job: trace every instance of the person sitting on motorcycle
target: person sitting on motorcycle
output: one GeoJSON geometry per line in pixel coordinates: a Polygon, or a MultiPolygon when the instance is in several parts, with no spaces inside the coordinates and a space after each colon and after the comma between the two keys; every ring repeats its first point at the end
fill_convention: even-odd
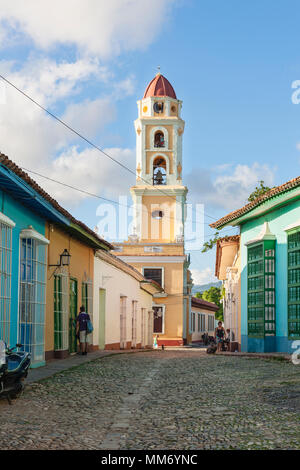
{"type": "Polygon", "coordinates": [[[219,352],[221,351],[222,343],[224,340],[226,335],[224,327],[222,325],[222,321],[220,321],[218,322],[218,326],[215,330],[215,334],[214,335],[217,342],[217,352],[219,352]]]}

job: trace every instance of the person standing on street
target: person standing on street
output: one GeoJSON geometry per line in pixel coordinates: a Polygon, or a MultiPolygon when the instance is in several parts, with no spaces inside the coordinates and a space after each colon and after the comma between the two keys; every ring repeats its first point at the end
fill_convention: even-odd
{"type": "Polygon", "coordinates": [[[88,329],[87,324],[89,320],[90,322],[90,317],[88,313],[85,312],[85,307],[81,305],[79,315],[77,316],[76,323],[76,333],[79,338],[80,346],[80,351],[82,355],[87,355],[88,349],[88,344],[90,344],[90,336],[88,333],[88,329]]]}
{"type": "Polygon", "coordinates": [[[217,342],[217,352],[219,352],[221,351],[222,343],[224,340],[226,335],[224,327],[222,325],[222,321],[220,321],[218,322],[218,326],[215,330],[215,338],[217,342]]]}

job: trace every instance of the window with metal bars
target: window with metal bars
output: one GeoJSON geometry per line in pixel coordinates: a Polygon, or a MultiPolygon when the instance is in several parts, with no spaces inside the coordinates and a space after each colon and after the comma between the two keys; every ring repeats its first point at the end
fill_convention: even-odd
{"type": "Polygon", "coordinates": [[[163,285],[163,274],[162,276],[163,271],[162,268],[144,268],[143,273],[145,278],[149,280],[152,280],[156,282],[161,286],[163,285]]]}
{"type": "Polygon", "coordinates": [[[67,350],[69,346],[68,342],[69,336],[69,278],[68,273],[62,270],[62,272],[54,276],[54,350],[67,350]]]}
{"type": "Polygon", "coordinates": [[[276,328],[275,317],[276,313],[275,306],[275,240],[265,240],[260,243],[249,247],[248,248],[248,335],[262,338],[266,336],[271,336],[276,334],[276,328]]]}
{"type": "Polygon", "coordinates": [[[193,311],[192,313],[192,320],[191,331],[194,332],[195,332],[195,315],[196,315],[193,311]]]}
{"type": "Polygon", "coordinates": [[[215,328],[215,319],[214,315],[208,315],[208,331],[213,331],[215,328]]]}
{"type": "Polygon", "coordinates": [[[91,280],[87,280],[89,281],[83,281],[82,284],[82,304],[85,308],[86,311],[89,315],[92,322],[93,320],[93,284],[91,280]]]}
{"type": "Polygon", "coordinates": [[[300,338],[300,231],[288,234],[288,304],[288,335],[291,339],[300,338]]]}
{"type": "Polygon", "coordinates": [[[11,279],[12,257],[12,227],[4,223],[0,222],[0,339],[10,345],[10,327],[11,297],[11,279]]]}
{"type": "Polygon", "coordinates": [[[32,363],[44,361],[44,338],[45,316],[46,271],[46,245],[33,238],[21,238],[20,245],[20,283],[19,287],[20,291],[19,296],[19,337],[18,342],[22,344],[24,350],[31,353],[32,357],[32,363]]]}

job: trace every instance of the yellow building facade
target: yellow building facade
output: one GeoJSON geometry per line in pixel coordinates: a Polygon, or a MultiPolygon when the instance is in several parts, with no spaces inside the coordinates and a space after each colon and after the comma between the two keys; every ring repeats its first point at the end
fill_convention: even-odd
{"type": "Polygon", "coordinates": [[[182,345],[191,342],[190,320],[191,300],[191,280],[188,268],[190,262],[184,251],[184,225],[187,188],[182,184],[182,140],[185,124],[181,117],[182,102],[178,100],[172,86],[164,76],[158,73],[147,87],[143,98],[137,102],[138,108],[138,117],[135,122],[136,140],[136,184],[130,189],[134,205],[134,228],[127,241],[115,244],[115,254],[138,270],[147,278],[157,282],[163,288],[164,292],[155,295],[153,304],[154,318],[154,335],[158,335],[158,344],[171,345],[182,345]]]}

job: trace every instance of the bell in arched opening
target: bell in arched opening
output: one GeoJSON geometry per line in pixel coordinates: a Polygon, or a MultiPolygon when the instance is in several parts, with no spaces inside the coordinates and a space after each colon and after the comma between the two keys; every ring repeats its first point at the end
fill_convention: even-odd
{"type": "Polygon", "coordinates": [[[159,148],[165,147],[165,144],[164,135],[162,131],[157,131],[154,136],[154,147],[159,148]]]}
{"type": "Polygon", "coordinates": [[[153,185],[163,185],[167,183],[166,174],[166,160],[162,157],[156,157],[153,163],[153,185]]]}

